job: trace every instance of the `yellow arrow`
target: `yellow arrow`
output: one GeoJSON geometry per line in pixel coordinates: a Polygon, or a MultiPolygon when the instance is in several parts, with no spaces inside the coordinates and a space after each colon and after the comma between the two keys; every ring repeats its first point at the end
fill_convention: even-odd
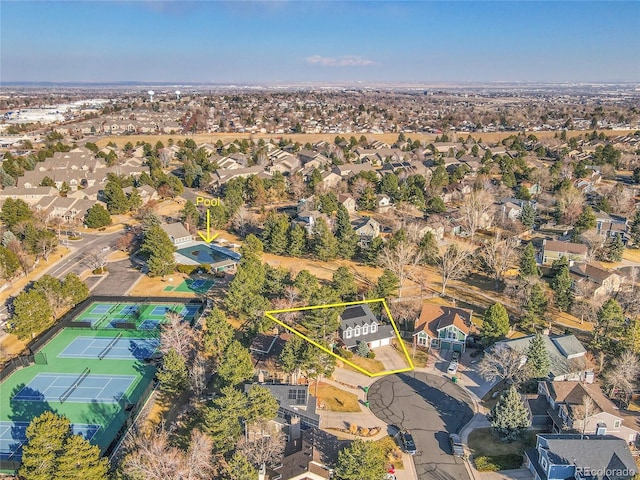
{"type": "Polygon", "coordinates": [[[211,211],[207,210],[207,228],[206,237],[202,232],[198,231],[199,236],[207,243],[211,243],[214,239],[218,237],[219,233],[216,233],[212,235],[210,231],[210,212],[211,211]]]}

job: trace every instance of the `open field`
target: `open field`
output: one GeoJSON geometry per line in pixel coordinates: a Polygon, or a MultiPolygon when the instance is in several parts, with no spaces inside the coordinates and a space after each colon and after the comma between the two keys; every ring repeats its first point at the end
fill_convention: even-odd
{"type": "MultiPolygon", "coordinates": [[[[367,371],[368,372],[373,374],[385,371],[386,369],[383,363],[378,360],[361,357],[354,355],[349,361],[367,371]]],[[[357,372],[357,370],[349,365],[344,363],[343,368],[357,372]]]]}
{"type": "MultiPolygon", "coordinates": [[[[198,144],[205,143],[228,142],[238,139],[272,139],[278,141],[282,138],[290,139],[301,144],[317,142],[323,140],[332,143],[337,135],[347,138],[353,137],[360,138],[363,134],[369,141],[378,140],[390,144],[397,140],[399,133],[385,133],[379,134],[350,132],[352,133],[328,134],[309,134],[303,133],[299,134],[287,133],[282,134],[220,133],[205,133],[189,135],[183,135],[175,134],[106,136],[99,139],[95,142],[101,148],[112,142],[122,148],[127,141],[135,144],[140,141],[154,144],[161,140],[166,146],[170,138],[176,142],[180,140],[192,139],[198,144]]],[[[470,135],[473,139],[480,139],[485,142],[497,142],[519,132],[482,132],[470,133],[462,132],[456,133],[448,132],[449,137],[456,137],[462,141],[470,135]]],[[[417,140],[433,142],[437,134],[415,133],[405,133],[405,137],[417,140]]],[[[538,138],[553,138],[557,131],[539,131],[537,132],[526,132],[527,135],[533,134],[538,138]]],[[[605,130],[604,133],[609,136],[624,135],[633,132],[629,130],[605,130]]],[[[589,133],[589,131],[567,131],[567,137],[579,136],[589,133]]]]}

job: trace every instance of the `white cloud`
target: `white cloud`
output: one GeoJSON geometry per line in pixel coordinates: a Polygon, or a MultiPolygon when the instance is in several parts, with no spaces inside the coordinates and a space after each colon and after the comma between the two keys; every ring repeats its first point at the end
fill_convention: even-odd
{"type": "Polygon", "coordinates": [[[318,55],[314,55],[306,58],[308,64],[326,67],[352,67],[369,66],[376,65],[376,62],[369,59],[358,56],[347,55],[338,57],[325,57],[318,55]]]}

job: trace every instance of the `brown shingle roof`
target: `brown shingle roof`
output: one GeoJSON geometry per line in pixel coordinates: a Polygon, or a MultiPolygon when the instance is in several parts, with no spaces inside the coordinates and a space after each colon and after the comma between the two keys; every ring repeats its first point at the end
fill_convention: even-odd
{"type": "Polygon", "coordinates": [[[436,338],[438,335],[437,331],[442,328],[453,325],[466,334],[469,335],[469,326],[471,319],[471,312],[460,308],[429,304],[425,304],[422,309],[421,314],[415,325],[414,332],[426,331],[432,338],[436,338]]]}
{"type": "Polygon", "coordinates": [[[583,244],[550,240],[546,240],[544,244],[544,250],[546,251],[561,252],[571,254],[575,254],[582,255],[587,254],[588,250],[587,246],[583,244]]]}

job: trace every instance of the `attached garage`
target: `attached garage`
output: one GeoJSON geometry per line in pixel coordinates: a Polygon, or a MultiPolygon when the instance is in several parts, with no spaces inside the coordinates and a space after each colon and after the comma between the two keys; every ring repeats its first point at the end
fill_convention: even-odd
{"type": "Polygon", "coordinates": [[[391,339],[392,338],[383,338],[378,340],[374,340],[368,343],[370,349],[374,349],[379,347],[384,346],[390,345],[391,339]]]}

